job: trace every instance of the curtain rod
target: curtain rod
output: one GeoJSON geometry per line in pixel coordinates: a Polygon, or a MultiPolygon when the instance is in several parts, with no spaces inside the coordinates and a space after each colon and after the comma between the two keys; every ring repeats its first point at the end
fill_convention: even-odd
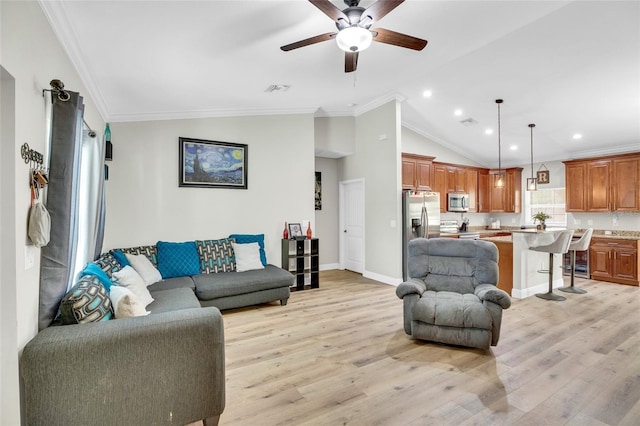
{"type": "MultiPolygon", "coordinates": [[[[53,79],[50,83],[52,89],[43,89],[43,96],[46,91],[50,92],[55,93],[60,101],[65,102],[69,100],[70,96],[68,92],[64,89],[64,84],[61,80],[53,79]]],[[[84,117],[82,117],[83,124],[89,131],[88,135],[93,138],[95,138],[97,134],[88,124],[84,119],[84,117]]]]}

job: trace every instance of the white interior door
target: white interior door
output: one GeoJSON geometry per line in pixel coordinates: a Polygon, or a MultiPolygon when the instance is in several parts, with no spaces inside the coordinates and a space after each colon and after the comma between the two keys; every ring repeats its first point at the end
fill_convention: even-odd
{"type": "Polygon", "coordinates": [[[355,272],[362,273],[364,269],[364,232],[365,228],[364,205],[364,180],[357,180],[340,182],[340,228],[342,233],[340,241],[340,258],[342,268],[350,270],[355,272]]]}

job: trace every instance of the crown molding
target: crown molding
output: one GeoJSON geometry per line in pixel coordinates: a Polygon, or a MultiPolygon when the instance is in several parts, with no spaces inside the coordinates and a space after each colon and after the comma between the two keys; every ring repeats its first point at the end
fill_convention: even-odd
{"type": "Polygon", "coordinates": [[[574,151],[570,152],[572,159],[576,159],[603,156],[620,154],[627,153],[636,152],[640,151],[640,149],[637,143],[633,144],[623,145],[599,149],[579,151],[574,151]]]}
{"type": "Polygon", "coordinates": [[[95,83],[83,59],[82,51],[76,41],[78,38],[73,29],[73,27],[64,9],[64,2],[55,2],[43,0],[37,0],[52,29],[78,74],[80,79],[86,88],[98,112],[104,121],[108,121],[109,117],[108,111],[104,97],[98,87],[95,83]]]}
{"type": "Polygon", "coordinates": [[[288,115],[315,114],[317,107],[306,107],[304,108],[280,108],[272,109],[250,108],[237,108],[202,110],[180,111],[116,114],[110,115],[110,122],[160,121],[163,120],[181,120],[205,118],[221,118],[238,117],[255,116],[288,115]]]}

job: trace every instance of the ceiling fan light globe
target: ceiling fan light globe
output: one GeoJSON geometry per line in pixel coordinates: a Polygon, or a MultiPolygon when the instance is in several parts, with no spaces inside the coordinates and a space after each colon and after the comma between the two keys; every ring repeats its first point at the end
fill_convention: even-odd
{"type": "Polygon", "coordinates": [[[337,32],[336,40],[339,47],[346,52],[359,52],[364,50],[370,46],[372,41],[372,35],[369,30],[356,26],[352,26],[337,32]]]}

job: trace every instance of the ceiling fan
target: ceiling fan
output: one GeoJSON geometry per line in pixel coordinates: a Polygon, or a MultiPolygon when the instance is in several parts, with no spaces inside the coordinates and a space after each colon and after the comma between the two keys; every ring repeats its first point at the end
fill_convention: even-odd
{"type": "Polygon", "coordinates": [[[338,31],[323,34],[282,46],[281,50],[288,51],[336,38],[339,47],[345,51],[345,73],[356,71],[359,52],[369,47],[372,41],[389,44],[419,51],[426,46],[428,41],[382,28],[370,28],[373,24],[381,19],[403,2],[405,0],[379,0],[366,9],[359,7],[360,0],[343,0],[348,7],[343,10],[339,9],[328,0],[308,0],[336,23],[338,31]]]}

